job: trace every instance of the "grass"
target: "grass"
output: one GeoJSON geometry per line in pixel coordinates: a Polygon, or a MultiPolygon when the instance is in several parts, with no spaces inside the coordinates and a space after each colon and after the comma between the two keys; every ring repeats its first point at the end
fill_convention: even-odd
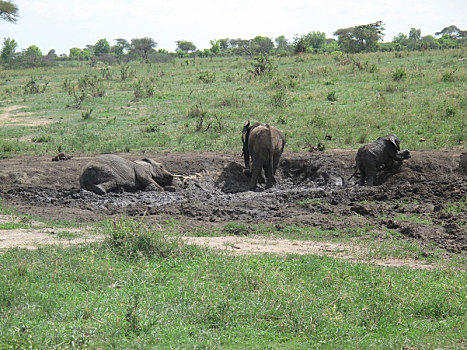
{"type": "Polygon", "coordinates": [[[91,67],[85,62],[49,68],[6,70],[0,72],[0,107],[22,106],[13,113],[24,112],[31,113],[23,119],[45,118],[53,123],[34,126],[27,126],[11,123],[17,115],[0,129],[0,156],[4,157],[25,154],[54,154],[60,145],[65,152],[73,154],[153,150],[192,151],[215,150],[241,150],[239,136],[244,120],[249,119],[272,123],[284,130],[287,136],[287,150],[296,151],[307,145],[322,142],[326,135],[332,135],[332,141],[327,141],[327,148],[358,148],[360,142],[371,141],[384,134],[397,133],[404,148],[415,149],[464,148],[466,136],[465,120],[467,101],[465,85],[467,69],[458,58],[465,56],[465,51],[458,50],[414,52],[397,59],[392,53],[356,54],[355,59],[364,67],[377,67],[373,69],[356,69],[351,60],[336,61],[331,55],[303,55],[299,60],[295,57],[273,58],[275,70],[257,77],[250,72],[251,60],[247,58],[229,58],[197,59],[195,63],[186,66],[183,60],[149,65],[134,63],[128,67],[133,73],[127,80],[120,80],[120,66],[105,67],[101,66],[91,67]],[[48,82],[47,89],[42,93],[24,93],[24,88],[33,79],[39,87],[48,82]],[[397,71],[407,73],[402,79],[394,81],[393,74],[397,71]],[[190,116],[196,108],[202,108],[202,118],[190,116]],[[446,72],[454,72],[455,79],[445,79],[446,72]],[[425,143],[418,142],[423,136],[425,143]]]}
{"type": "Polygon", "coordinates": [[[427,271],[404,268],[385,268],[316,256],[261,256],[233,257],[212,254],[204,249],[175,244],[161,232],[157,232],[131,220],[123,219],[102,227],[108,237],[106,242],[71,248],[49,247],[31,251],[13,249],[0,256],[0,348],[183,348],[328,349],[343,348],[390,349],[407,347],[456,349],[466,345],[464,336],[467,305],[465,298],[466,273],[456,269],[427,271]],[[142,245],[134,244],[135,237],[159,237],[151,240],[151,247],[165,254],[138,253],[142,245]],[[122,246],[122,239],[133,243],[122,246]]]}
{"type": "MultiPolygon", "coordinates": [[[[429,271],[404,268],[385,268],[327,257],[290,255],[285,257],[269,255],[234,257],[213,254],[205,249],[187,246],[177,238],[182,230],[174,219],[155,229],[138,221],[123,219],[96,224],[95,229],[106,234],[106,241],[77,247],[44,246],[36,250],[11,249],[0,255],[0,348],[90,348],[145,349],[149,348],[366,349],[436,348],[451,349],[465,348],[465,316],[467,312],[465,255],[458,255],[445,262],[445,252],[411,241],[398,239],[398,233],[387,229],[384,237],[371,226],[338,230],[282,225],[259,225],[233,222],[217,228],[198,229],[192,234],[207,236],[225,235],[281,237],[290,239],[362,243],[368,249],[365,258],[407,258],[434,264],[437,268],[429,271]]],[[[124,67],[127,76],[121,80],[122,67],[90,67],[85,61],[59,67],[0,71],[0,110],[17,105],[0,129],[0,156],[55,154],[59,148],[70,154],[134,151],[241,151],[240,135],[244,120],[269,122],[286,131],[288,151],[297,151],[308,145],[326,142],[326,148],[355,148],[384,134],[397,133],[405,149],[465,149],[467,103],[466,82],[465,50],[410,52],[399,59],[392,53],[363,54],[337,60],[329,55],[306,55],[273,59],[271,71],[257,76],[251,72],[252,60],[243,57],[199,59],[188,66],[182,59],[170,63],[146,65],[134,63],[124,67]],[[21,125],[39,119],[53,122],[40,125],[21,125]],[[323,141],[326,135],[332,135],[332,141],[323,141]]],[[[33,217],[18,215],[0,204],[0,214],[19,216],[22,222],[2,224],[1,229],[30,228],[33,217]]],[[[419,215],[400,215],[394,220],[430,224],[430,219],[419,215]]],[[[465,199],[442,209],[453,216],[465,210],[465,199]]],[[[306,207],[327,205],[312,198],[297,204],[306,207]]],[[[44,223],[56,227],[76,227],[75,222],[44,223]]],[[[57,230],[59,237],[74,238],[75,234],[57,230]]]]}

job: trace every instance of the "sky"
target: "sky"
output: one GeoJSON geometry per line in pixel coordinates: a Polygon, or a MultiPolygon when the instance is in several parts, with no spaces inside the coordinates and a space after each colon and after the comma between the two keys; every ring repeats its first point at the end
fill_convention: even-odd
{"type": "Polygon", "coordinates": [[[211,48],[210,39],[234,38],[251,39],[258,35],[273,38],[283,35],[292,42],[294,35],[301,35],[314,31],[324,32],[329,39],[337,29],[382,21],[385,29],[383,41],[391,41],[399,32],[408,35],[411,28],[421,29],[422,35],[433,35],[449,25],[455,25],[462,30],[467,30],[467,0],[335,0],[331,1],[301,0],[139,0],[12,0],[19,9],[20,17],[15,25],[0,19],[0,40],[9,37],[17,42],[19,51],[33,45],[37,45],[45,55],[51,49],[55,49],[57,54],[68,54],[71,47],[85,48],[89,44],[93,45],[100,39],[107,39],[111,45],[115,45],[115,39],[122,38],[130,41],[134,38],[151,37],[158,43],[156,49],[164,49],[174,52],[178,40],[192,41],[198,49],[211,48]]]}

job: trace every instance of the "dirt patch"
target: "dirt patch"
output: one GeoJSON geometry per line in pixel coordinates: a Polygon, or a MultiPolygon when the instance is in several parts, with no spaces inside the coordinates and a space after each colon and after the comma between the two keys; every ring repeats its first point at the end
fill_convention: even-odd
{"type": "Polygon", "coordinates": [[[248,191],[248,180],[242,173],[242,161],[240,154],[211,152],[195,153],[119,154],[129,159],[152,158],[162,162],[172,172],[190,177],[183,188],[175,192],[155,192],[113,193],[102,196],[80,189],[78,180],[81,168],[91,157],[75,156],[68,161],[52,162],[50,157],[25,157],[0,160],[0,195],[5,203],[23,212],[51,219],[90,222],[123,215],[141,217],[156,223],[174,217],[193,230],[198,226],[223,225],[228,222],[234,222],[307,226],[331,231],[348,232],[366,227],[384,235],[389,233],[439,246],[453,252],[465,252],[467,248],[467,214],[465,209],[467,192],[466,176],[461,173],[459,164],[461,152],[427,151],[412,151],[412,158],[406,161],[398,171],[380,174],[376,187],[359,187],[354,184],[358,179],[347,180],[353,172],[355,151],[345,150],[335,150],[327,152],[285,153],[277,173],[278,185],[268,190],[248,191]]]}
{"type": "Polygon", "coordinates": [[[29,118],[27,117],[35,114],[30,112],[14,112],[20,109],[27,108],[27,106],[14,105],[4,108],[2,113],[0,113],[0,125],[12,124],[16,125],[25,126],[36,126],[48,124],[53,123],[53,118],[38,118],[40,117],[29,118]]]}
{"type": "Polygon", "coordinates": [[[363,256],[369,252],[363,251],[360,246],[340,243],[278,239],[268,237],[256,238],[229,236],[223,236],[221,237],[183,237],[183,240],[189,244],[193,244],[210,248],[231,255],[271,254],[280,255],[294,254],[299,255],[311,255],[326,256],[354,261],[356,262],[371,263],[382,266],[391,267],[399,267],[406,266],[411,268],[424,269],[433,269],[434,265],[421,263],[414,260],[404,259],[380,259],[366,260],[358,257],[363,256]]]}

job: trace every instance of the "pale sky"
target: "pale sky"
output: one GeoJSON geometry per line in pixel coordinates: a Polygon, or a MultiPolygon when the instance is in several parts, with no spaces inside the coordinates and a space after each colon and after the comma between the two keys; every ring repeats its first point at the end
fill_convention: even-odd
{"type": "Polygon", "coordinates": [[[151,37],[158,43],[156,49],[175,50],[177,40],[185,40],[193,42],[199,49],[209,48],[211,39],[232,38],[250,39],[258,35],[274,38],[283,34],[291,42],[295,34],[301,35],[314,31],[325,32],[329,39],[337,29],[381,21],[385,24],[384,41],[390,41],[400,32],[408,35],[411,28],[421,29],[422,35],[432,35],[450,25],[455,25],[462,30],[467,30],[467,0],[339,0],[327,1],[305,0],[163,0],[13,0],[19,9],[20,17],[15,25],[0,20],[0,39],[2,45],[4,38],[9,37],[18,43],[19,51],[31,45],[37,45],[45,55],[50,49],[55,49],[57,54],[64,53],[69,54],[69,49],[73,47],[83,48],[88,44],[94,44],[100,39],[106,38],[111,45],[115,44],[114,39],[123,38],[129,41],[134,38],[151,37]]]}

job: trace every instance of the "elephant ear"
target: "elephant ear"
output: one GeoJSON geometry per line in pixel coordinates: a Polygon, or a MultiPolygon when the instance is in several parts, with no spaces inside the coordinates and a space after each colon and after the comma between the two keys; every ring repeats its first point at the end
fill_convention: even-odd
{"type": "Polygon", "coordinates": [[[398,135],[393,134],[392,135],[388,135],[388,139],[395,147],[397,151],[400,151],[400,142],[397,136],[398,135]]]}

